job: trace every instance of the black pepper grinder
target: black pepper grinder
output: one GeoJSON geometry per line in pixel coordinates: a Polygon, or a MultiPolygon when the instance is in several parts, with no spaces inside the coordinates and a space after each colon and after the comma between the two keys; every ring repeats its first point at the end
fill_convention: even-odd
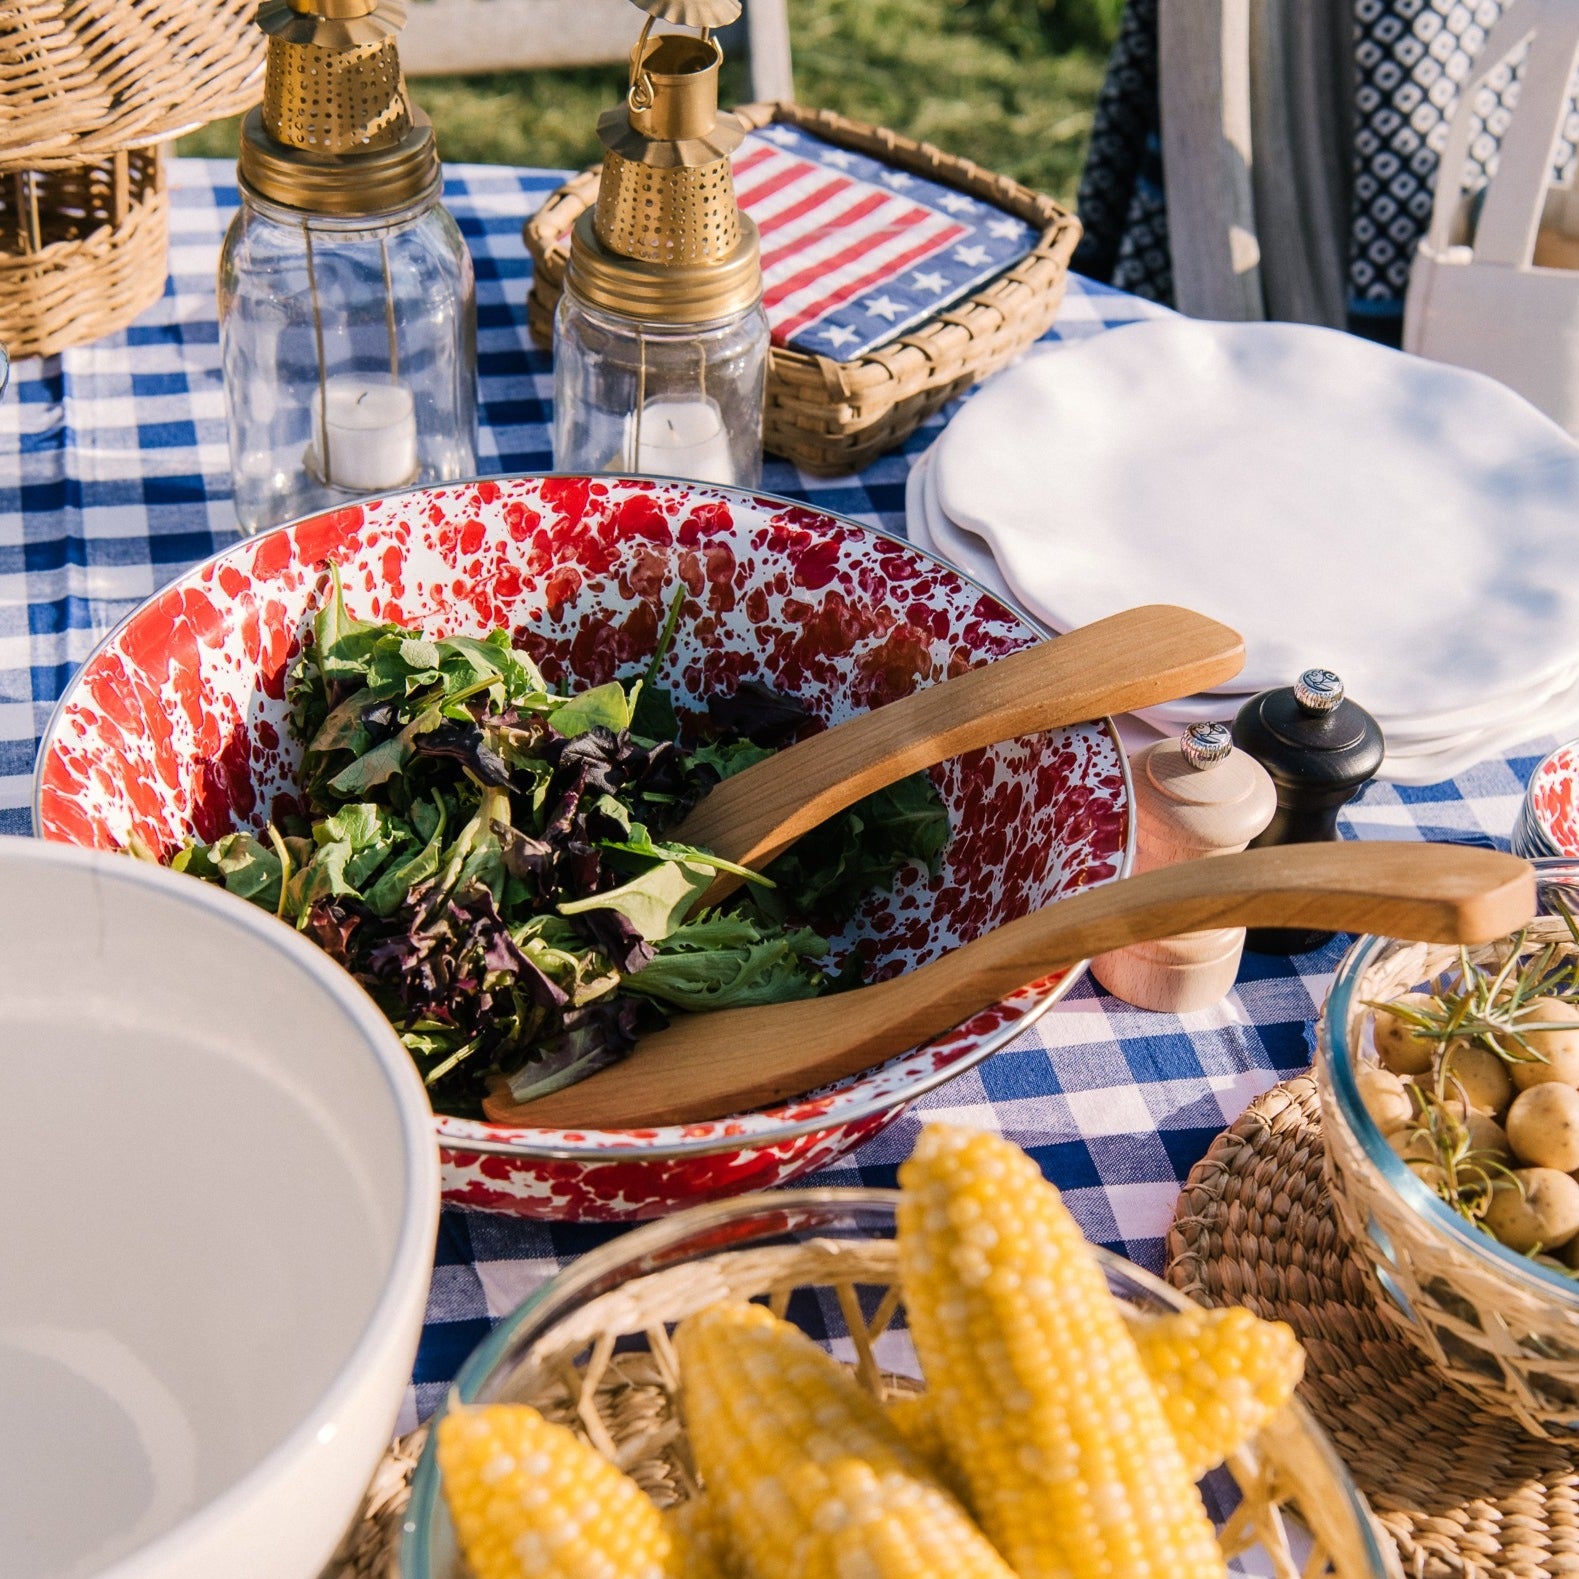
{"type": "MultiPolygon", "coordinates": [[[[1346,697],[1341,679],[1329,670],[1306,670],[1294,685],[1256,694],[1238,710],[1232,728],[1233,744],[1259,761],[1271,777],[1277,791],[1277,809],[1265,830],[1249,847],[1338,840],[1337,814],[1379,770],[1386,749],[1382,729],[1368,713],[1346,697]]],[[[1255,927],[1247,932],[1246,947],[1253,951],[1285,955],[1319,948],[1335,933],[1255,927]]]]}

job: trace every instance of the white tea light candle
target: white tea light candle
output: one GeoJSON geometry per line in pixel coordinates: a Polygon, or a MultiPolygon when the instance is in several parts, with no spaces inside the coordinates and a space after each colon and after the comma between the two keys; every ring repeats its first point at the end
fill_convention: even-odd
{"type": "Polygon", "coordinates": [[[253,19],[267,40],[262,101],[243,121],[237,179],[241,201],[222,248],[217,278],[222,370],[237,524],[251,533],[363,496],[476,475],[476,280],[468,246],[441,201],[442,175],[432,124],[410,100],[396,40],[407,16],[405,0],[264,0],[253,19]]]}
{"type": "Polygon", "coordinates": [[[693,400],[658,400],[650,402],[628,419],[625,452],[628,464],[639,474],[678,477],[727,485],[739,483],[719,405],[706,397],[693,400]]]}
{"type": "Polygon", "coordinates": [[[341,374],[327,380],[315,405],[316,451],[324,481],[348,490],[370,491],[403,486],[415,481],[418,465],[413,391],[402,381],[341,374]]]}

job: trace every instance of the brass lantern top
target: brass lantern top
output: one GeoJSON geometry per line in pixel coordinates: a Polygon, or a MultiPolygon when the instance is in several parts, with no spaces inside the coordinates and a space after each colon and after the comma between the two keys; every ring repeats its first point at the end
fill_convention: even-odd
{"type": "Polygon", "coordinates": [[[568,285],[583,301],[641,321],[682,325],[717,320],[754,305],[761,295],[760,246],[756,226],[738,209],[729,158],[746,133],[737,118],[718,109],[718,72],[723,53],[710,31],[740,15],[740,0],[632,0],[648,16],[632,53],[629,90],[624,102],[601,115],[597,131],[605,150],[597,204],[579,218],[573,230],[568,285]],[[698,29],[698,35],[652,32],[655,19],[698,29]]]}
{"type": "Polygon", "coordinates": [[[239,179],[261,197],[290,208],[323,215],[370,216],[406,206],[436,190],[441,171],[430,121],[408,101],[395,38],[406,20],[406,0],[262,0],[256,22],[268,38],[263,102],[243,121],[239,179]]]}

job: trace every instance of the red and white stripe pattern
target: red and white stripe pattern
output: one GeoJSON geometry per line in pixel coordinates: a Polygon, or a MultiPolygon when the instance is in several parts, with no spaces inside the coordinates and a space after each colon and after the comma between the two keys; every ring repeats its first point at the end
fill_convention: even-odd
{"type": "MultiPolygon", "coordinates": [[[[833,334],[831,346],[819,345],[806,333],[836,310],[894,283],[899,277],[966,239],[974,227],[899,191],[861,179],[831,164],[820,163],[752,136],[735,155],[734,174],[738,201],[761,230],[765,306],[775,343],[782,345],[795,339],[827,354],[849,355],[840,342],[855,339],[848,331],[833,334]]],[[[870,326],[879,341],[902,328],[897,312],[870,326]]],[[[903,314],[912,322],[931,313],[937,303],[924,300],[903,314]]],[[[915,178],[903,177],[906,184],[921,184],[915,178]]]]}

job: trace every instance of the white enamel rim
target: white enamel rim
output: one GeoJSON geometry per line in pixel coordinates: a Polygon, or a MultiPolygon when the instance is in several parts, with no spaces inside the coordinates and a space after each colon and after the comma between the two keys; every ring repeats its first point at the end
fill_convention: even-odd
{"type": "Polygon", "coordinates": [[[194,883],[165,869],[111,852],[16,836],[0,836],[0,872],[21,863],[74,867],[95,873],[96,881],[165,888],[196,913],[207,911],[242,930],[255,945],[282,955],[326,994],[363,1037],[384,1078],[397,1114],[404,1162],[399,1231],[379,1296],[359,1336],[313,1409],[254,1466],[170,1530],[119,1561],[142,1566],[179,1555],[182,1547],[219,1529],[294,1473],[312,1453],[320,1437],[353,1407],[379,1351],[403,1328],[412,1288],[430,1281],[439,1209],[440,1171],[426,1094],[407,1053],[386,1018],[354,979],[313,944],[253,905],[207,883],[194,883]]]}

